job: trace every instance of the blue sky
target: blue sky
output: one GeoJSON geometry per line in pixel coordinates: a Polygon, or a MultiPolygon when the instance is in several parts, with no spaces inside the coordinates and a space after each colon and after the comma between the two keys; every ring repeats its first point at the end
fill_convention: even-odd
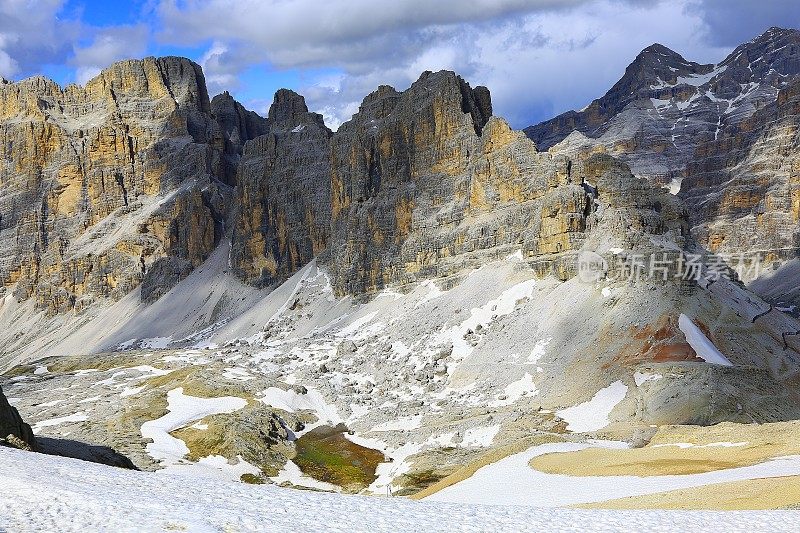
{"type": "Polygon", "coordinates": [[[398,0],[387,2],[372,0],[134,0],[126,2],[91,0],[0,0],[0,75],[13,80],[41,73],[61,83],[83,83],[116,60],[154,55],[184,55],[202,64],[212,95],[227,89],[249,108],[265,113],[276,89],[287,86],[305,95],[310,108],[323,113],[332,128],[350,117],[363,97],[382,83],[404,89],[425,70],[454,69],[474,85],[487,85],[492,92],[496,114],[506,117],[514,127],[524,127],[572,108],[580,108],[612,86],[638,51],[656,41],[666,45],[693,61],[718,62],[738,44],[753,38],[771,26],[800,27],[800,2],[793,0],[505,0],[398,0]]]}

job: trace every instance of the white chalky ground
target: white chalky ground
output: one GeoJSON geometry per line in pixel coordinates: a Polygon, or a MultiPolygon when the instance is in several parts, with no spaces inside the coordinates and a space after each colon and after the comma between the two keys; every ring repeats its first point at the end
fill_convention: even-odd
{"type": "Polygon", "coordinates": [[[792,511],[756,512],[599,511],[410,501],[405,499],[356,496],[301,491],[266,485],[249,485],[210,478],[199,479],[186,472],[135,472],[64,458],[0,448],[0,531],[156,531],[169,530],[198,532],[229,531],[454,531],[693,531],[751,532],[756,531],[796,531],[798,514],[792,511]]]}

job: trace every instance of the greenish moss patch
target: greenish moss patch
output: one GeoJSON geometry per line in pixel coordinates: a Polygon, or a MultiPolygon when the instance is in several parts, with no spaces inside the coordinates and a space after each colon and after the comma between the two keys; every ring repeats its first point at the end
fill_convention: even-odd
{"type": "Polygon", "coordinates": [[[356,492],[370,485],[377,477],[375,473],[378,464],[385,462],[386,458],[380,451],[358,445],[345,437],[346,427],[341,424],[335,427],[323,426],[313,429],[299,438],[296,443],[297,455],[293,460],[303,473],[318,480],[337,485],[347,490],[356,492]]]}
{"type": "Polygon", "coordinates": [[[28,365],[19,365],[10,369],[1,375],[5,376],[3,377],[12,378],[17,377],[29,374],[31,374],[35,371],[35,367],[28,365]]]}
{"type": "Polygon", "coordinates": [[[241,481],[248,484],[264,484],[265,482],[261,476],[250,473],[244,473],[240,478],[241,481]]]}

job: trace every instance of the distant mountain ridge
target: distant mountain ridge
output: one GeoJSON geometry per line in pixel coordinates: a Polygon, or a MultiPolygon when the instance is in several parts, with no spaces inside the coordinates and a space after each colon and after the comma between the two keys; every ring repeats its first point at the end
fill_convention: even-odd
{"type": "Polygon", "coordinates": [[[768,103],[775,101],[778,92],[800,73],[800,32],[793,29],[772,28],[759,37],[736,48],[730,55],[717,65],[704,65],[688,61],[679,54],[660,44],[655,44],[643,49],[626,70],[622,78],[603,96],[595,100],[582,111],[571,111],[525,129],[526,133],[543,151],[565,140],[564,150],[600,148],[628,162],[634,173],[660,183],[682,178],[695,147],[713,139],[719,129],[735,125],[768,103]]]}
{"type": "Polygon", "coordinates": [[[795,160],[798,147],[795,96],[800,78],[800,31],[793,29],[771,28],[760,36],[739,46],[718,65],[702,65],[686,61],[678,54],[658,44],[644,49],[627,69],[624,76],[606,94],[579,112],[572,111],[524,130],[539,147],[575,157],[597,152],[609,153],[627,162],[635,174],[667,187],[687,202],[695,239],[708,250],[729,253],[761,253],[768,263],[797,256],[800,237],[798,231],[798,172],[795,160]]]}

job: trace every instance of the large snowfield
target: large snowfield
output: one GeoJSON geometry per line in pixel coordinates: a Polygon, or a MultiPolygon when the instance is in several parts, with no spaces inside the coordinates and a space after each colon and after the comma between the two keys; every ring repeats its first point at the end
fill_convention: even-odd
{"type": "MultiPolygon", "coordinates": [[[[540,445],[510,456],[481,468],[468,478],[428,496],[426,500],[470,504],[522,505],[532,507],[555,507],[605,501],[615,499],[694,487],[705,487],[712,492],[716,483],[785,476],[800,475],[800,457],[784,457],[749,466],[686,475],[636,476],[604,476],[582,477],[544,473],[528,466],[529,461],[535,457],[549,453],[574,451],[597,446],[616,448],[625,447],[624,443],[609,441],[596,441],[591,444],[575,443],[557,443],[540,445]]],[[[717,443],[717,445],[735,445],[735,443],[717,443]]]]}
{"type": "Polygon", "coordinates": [[[286,489],[268,485],[248,485],[185,472],[135,472],[64,458],[0,448],[0,531],[184,531],[201,532],[234,531],[629,531],[797,531],[798,514],[792,511],[724,512],[622,511],[602,511],[410,501],[402,498],[351,496],[286,489]]]}

